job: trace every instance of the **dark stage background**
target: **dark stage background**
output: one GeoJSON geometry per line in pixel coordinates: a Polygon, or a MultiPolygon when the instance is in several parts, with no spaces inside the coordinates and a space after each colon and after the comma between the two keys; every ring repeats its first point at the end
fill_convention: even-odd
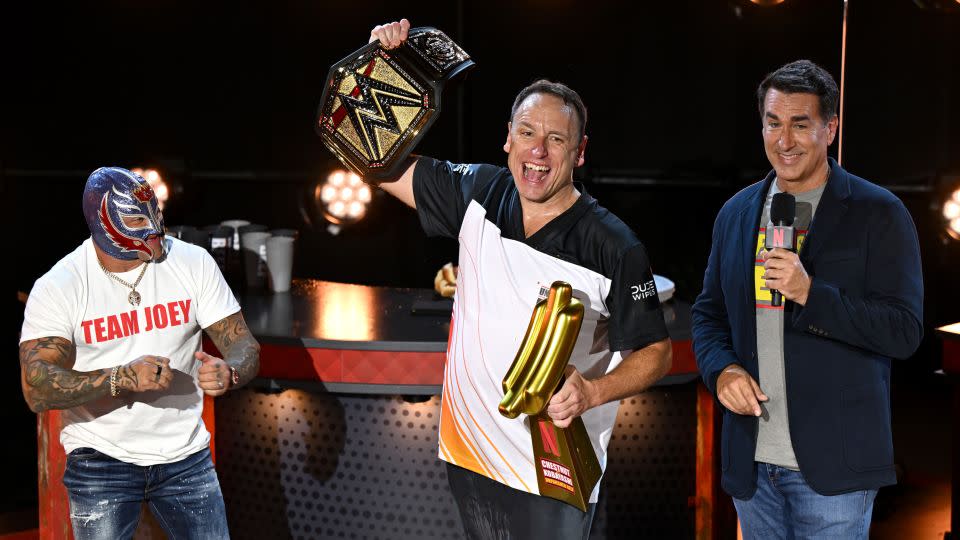
{"type": "MultiPolygon", "coordinates": [[[[510,104],[517,90],[540,76],[564,81],[580,91],[589,109],[587,164],[577,172],[589,191],[636,230],[649,249],[655,271],[676,281],[678,296],[691,301],[699,293],[715,213],[730,195],[766,174],[754,89],[764,74],[789,61],[809,57],[840,77],[843,4],[840,0],[789,0],[778,6],[760,7],[744,0],[645,2],[577,2],[573,0],[362,2],[179,2],[171,1],[5,4],[0,13],[3,96],[0,117],[0,194],[8,229],[14,232],[6,260],[14,270],[13,290],[28,292],[34,280],[88,235],[79,207],[85,176],[98,165],[151,166],[161,170],[174,192],[165,214],[168,225],[206,225],[234,218],[300,230],[294,276],[380,285],[430,287],[437,267],[457,257],[454,241],[424,238],[414,213],[383,194],[375,197],[366,219],[333,237],[305,196],[336,164],[311,127],[328,66],[367,41],[371,26],[402,17],[446,31],[472,55],[478,67],[444,95],[444,111],[417,151],[453,161],[506,163],[502,149],[510,104]]],[[[848,23],[843,165],[851,171],[889,188],[904,200],[917,223],[924,259],[928,337],[914,361],[896,364],[898,373],[931,372],[940,356],[930,328],[960,319],[957,289],[950,275],[960,262],[960,242],[944,242],[938,207],[944,193],[960,183],[960,4],[952,0],[850,0],[848,23]]],[[[15,364],[9,363],[2,378],[24,434],[32,428],[32,417],[19,399],[15,364]]],[[[23,305],[10,302],[18,318],[23,305]]]]}

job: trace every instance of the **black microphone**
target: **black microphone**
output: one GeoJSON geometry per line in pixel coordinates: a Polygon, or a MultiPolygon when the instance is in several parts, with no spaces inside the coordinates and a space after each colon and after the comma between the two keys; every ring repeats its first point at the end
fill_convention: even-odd
{"type": "MultiPolygon", "coordinates": [[[[766,227],[765,242],[765,250],[770,250],[776,248],[781,248],[796,252],[796,235],[793,225],[796,215],[796,201],[794,195],[780,191],[773,196],[770,211],[770,217],[773,224],[766,227]]],[[[773,306],[782,306],[782,295],[778,290],[771,289],[773,306]]]]}

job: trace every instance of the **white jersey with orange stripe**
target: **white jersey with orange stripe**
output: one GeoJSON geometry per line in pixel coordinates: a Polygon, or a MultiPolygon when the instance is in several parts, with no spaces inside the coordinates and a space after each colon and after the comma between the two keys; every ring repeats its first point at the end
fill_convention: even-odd
{"type": "MultiPolygon", "coordinates": [[[[503,397],[501,381],[512,363],[524,335],[529,317],[543,290],[556,280],[569,282],[578,295],[589,290],[588,297],[583,298],[585,310],[581,332],[571,356],[571,363],[588,378],[599,376],[614,368],[620,362],[620,355],[605,348],[594,349],[595,344],[605,342],[605,325],[601,324],[610,314],[603,302],[610,290],[610,280],[588,269],[567,263],[512,240],[502,238],[499,229],[484,218],[484,209],[476,203],[469,208],[461,230],[460,265],[444,382],[440,428],[440,458],[520,490],[538,494],[529,427],[523,416],[510,420],[499,413],[497,406],[503,397]]],[[[583,419],[602,467],[606,464],[606,450],[619,404],[609,403],[585,412],[583,419]]],[[[595,502],[597,493],[595,489],[590,502],[595,502]]]]}
{"type": "MultiPolygon", "coordinates": [[[[459,270],[444,382],[440,428],[440,458],[512,487],[531,493],[539,494],[529,426],[524,416],[509,420],[500,414],[497,406],[503,397],[502,380],[517,353],[535,304],[557,279],[569,283],[585,308],[582,326],[570,361],[586,378],[596,378],[615,368],[622,358],[618,350],[638,349],[668,336],[652,281],[652,273],[644,249],[632,231],[579,187],[581,195],[576,204],[529,238],[524,237],[516,189],[508,170],[490,166],[456,165],[421,157],[414,178],[414,192],[422,224],[428,233],[459,238],[459,270]],[[636,293],[651,290],[652,295],[636,293]]],[[[606,450],[615,422],[618,403],[610,403],[587,411],[582,418],[602,468],[606,466],[606,450]]],[[[595,502],[599,491],[596,487],[589,500],[595,502]]]]}

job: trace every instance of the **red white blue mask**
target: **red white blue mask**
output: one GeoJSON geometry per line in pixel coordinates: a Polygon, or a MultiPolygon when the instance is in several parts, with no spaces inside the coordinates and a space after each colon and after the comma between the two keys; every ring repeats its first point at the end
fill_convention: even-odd
{"type": "Polygon", "coordinates": [[[99,248],[113,258],[125,260],[152,260],[160,258],[163,253],[164,224],[156,195],[145,179],[126,169],[115,167],[102,167],[92,172],[87,181],[83,198],[83,212],[93,239],[99,248]],[[151,246],[150,239],[160,239],[158,253],[151,246]]]}

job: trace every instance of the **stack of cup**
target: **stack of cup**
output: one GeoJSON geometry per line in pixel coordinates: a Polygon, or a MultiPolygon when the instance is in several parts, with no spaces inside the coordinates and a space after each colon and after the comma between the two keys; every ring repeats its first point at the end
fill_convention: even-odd
{"type": "Polygon", "coordinates": [[[240,233],[238,228],[252,224],[248,220],[235,219],[233,220],[225,220],[221,222],[222,226],[230,227],[234,231],[233,240],[233,249],[239,253],[240,248],[240,233]]]}
{"type": "Polygon", "coordinates": [[[266,281],[266,241],[271,236],[266,226],[257,224],[249,224],[238,227],[241,249],[241,257],[243,261],[243,267],[247,286],[251,288],[262,288],[266,281]]]}
{"type": "Polygon", "coordinates": [[[210,233],[210,243],[208,249],[219,267],[223,275],[229,278],[230,274],[230,261],[233,257],[233,241],[234,235],[233,231],[230,227],[219,225],[211,225],[201,229],[210,233]]]}
{"type": "Polygon", "coordinates": [[[231,287],[242,286],[244,282],[244,267],[242,258],[239,228],[246,225],[251,225],[248,220],[235,219],[222,221],[220,226],[229,227],[232,231],[233,235],[232,244],[232,250],[228,259],[228,270],[226,274],[227,280],[231,287]]]}
{"type": "Polygon", "coordinates": [[[295,236],[287,236],[277,235],[266,239],[266,261],[269,272],[269,279],[270,287],[273,292],[285,292],[290,291],[294,249],[295,236]]]}
{"type": "Polygon", "coordinates": [[[267,284],[272,292],[286,292],[290,290],[292,273],[294,247],[298,232],[294,229],[275,229],[269,232],[266,226],[255,224],[245,224],[237,228],[240,239],[241,252],[247,287],[252,288],[262,288],[267,284]]]}

